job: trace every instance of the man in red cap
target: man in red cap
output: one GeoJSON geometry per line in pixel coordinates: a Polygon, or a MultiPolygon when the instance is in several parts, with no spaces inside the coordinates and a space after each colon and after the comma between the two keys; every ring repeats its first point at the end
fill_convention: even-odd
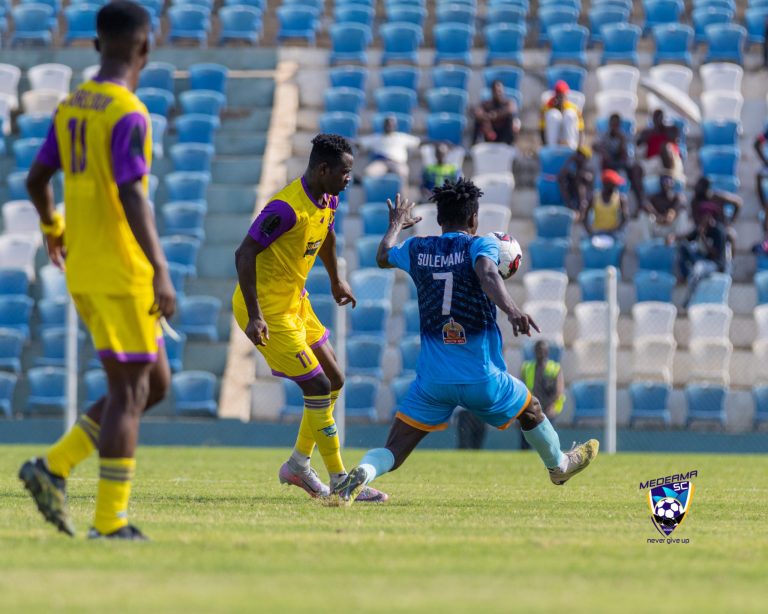
{"type": "Polygon", "coordinates": [[[584,122],[580,109],[574,103],[567,99],[567,95],[570,89],[566,81],[560,80],[554,84],[554,95],[542,105],[540,127],[542,141],[544,145],[549,146],[561,145],[576,150],[581,143],[584,129],[584,122]]]}
{"type": "Polygon", "coordinates": [[[596,193],[592,201],[588,206],[584,215],[584,225],[590,236],[599,235],[608,235],[614,238],[619,238],[628,219],[628,206],[626,196],[620,192],[617,187],[625,184],[624,178],[616,171],[608,169],[602,172],[602,189],[596,193]]]}

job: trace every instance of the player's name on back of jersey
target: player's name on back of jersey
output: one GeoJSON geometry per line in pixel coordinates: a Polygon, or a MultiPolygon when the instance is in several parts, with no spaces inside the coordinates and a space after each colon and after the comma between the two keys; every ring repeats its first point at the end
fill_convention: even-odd
{"type": "Polygon", "coordinates": [[[464,262],[465,256],[465,252],[461,251],[448,254],[435,254],[419,253],[417,256],[417,265],[421,266],[439,268],[450,267],[464,262]]]}
{"type": "Polygon", "coordinates": [[[71,107],[99,111],[104,111],[115,98],[99,93],[82,90],[78,90],[62,103],[71,107]]]}

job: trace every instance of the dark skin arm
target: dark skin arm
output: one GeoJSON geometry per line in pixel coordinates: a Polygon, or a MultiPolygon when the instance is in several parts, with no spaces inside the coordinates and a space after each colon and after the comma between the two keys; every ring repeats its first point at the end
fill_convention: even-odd
{"type": "Polygon", "coordinates": [[[411,227],[420,221],[420,217],[413,217],[412,212],[414,203],[406,199],[401,199],[401,195],[397,193],[394,205],[390,199],[386,200],[389,210],[389,226],[379,245],[377,252],[377,263],[380,268],[395,268],[389,263],[388,256],[389,251],[396,245],[398,236],[401,231],[411,227]]]}
{"type": "Polygon", "coordinates": [[[540,332],[539,328],[530,316],[520,311],[508,293],[498,270],[497,264],[489,258],[481,256],[476,259],[474,269],[483,290],[495,305],[505,313],[513,328],[514,336],[523,335],[530,336],[532,331],[540,332]]]}
{"type": "MultiPolygon", "coordinates": [[[[30,198],[38,213],[43,224],[51,224],[55,210],[53,192],[50,181],[57,170],[35,160],[27,175],[26,185],[30,198]]],[[[64,269],[64,259],[65,253],[63,236],[56,238],[45,235],[48,254],[52,263],[60,269],[64,269]]]]}
{"type": "Polygon", "coordinates": [[[245,333],[248,338],[256,345],[265,345],[269,337],[268,328],[259,304],[256,287],[256,258],[265,248],[253,239],[250,235],[246,235],[235,253],[235,261],[239,285],[243,294],[249,318],[245,333]]]}
{"type": "Polygon", "coordinates": [[[329,276],[331,284],[331,292],[337,304],[341,306],[346,305],[351,303],[353,308],[356,306],[356,300],[347,282],[339,278],[336,244],[336,238],[335,231],[330,231],[323,242],[318,252],[319,257],[323,263],[329,276]]]}

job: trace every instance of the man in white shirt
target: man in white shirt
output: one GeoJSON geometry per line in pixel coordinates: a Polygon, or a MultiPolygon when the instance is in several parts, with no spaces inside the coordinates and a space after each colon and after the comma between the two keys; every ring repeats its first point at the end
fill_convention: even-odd
{"type": "Polygon", "coordinates": [[[379,176],[389,173],[397,173],[402,179],[403,192],[407,191],[409,175],[408,159],[410,151],[418,148],[422,141],[418,137],[397,131],[397,120],[393,115],[385,119],[382,134],[372,134],[361,137],[358,142],[370,155],[370,161],[364,171],[367,176],[379,176]]]}

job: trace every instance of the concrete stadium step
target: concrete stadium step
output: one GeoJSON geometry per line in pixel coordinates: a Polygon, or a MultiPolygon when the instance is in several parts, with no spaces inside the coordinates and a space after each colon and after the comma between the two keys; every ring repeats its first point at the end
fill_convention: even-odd
{"type": "Polygon", "coordinates": [[[210,245],[206,243],[202,246],[199,253],[197,266],[199,275],[208,278],[221,278],[232,279],[236,276],[234,252],[238,244],[224,244],[210,245]]]}
{"type": "Polygon", "coordinates": [[[209,214],[205,221],[206,245],[224,244],[230,246],[233,252],[243,239],[251,225],[252,219],[252,215],[222,214],[209,214]]]}
{"type": "MultiPolygon", "coordinates": [[[[249,127],[245,122],[242,126],[238,119],[223,124],[223,129],[218,132],[215,138],[215,147],[217,156],[262,156],[266,146],[266,135],[264,131],[255,127],[249,127]]],[[[265,123],[269,124],[268,116],[265,123]]]]}
{"type": "Polygon", "coordinates": [[[253,186],[258,184],[261,175],[262,165],[262,158],[259,156],[243,156],[236,156],[218,157],[214,158],[212,165],[212,177],[214,182],[219,184],[240,185],[246,185],[253,186]]]}
{"type": "Polygon", "coordinates": [[[209,214],[250,214],[254,211],[257,194],[256,186],[249,187],[243,186],[234,186],[219,184],[211,184],[208,189],[207,196],[209,214]]]}
{"type": "Polygon", "coordinates": [[[185,287],[186,294],[190,296],[195,295],[201,295],[214,296],[222,301],[222,310],[231,312],[231,298],[236,282],[236,274],[234,270],[234,249],[232,249],[232,272],[226,276],[220,277],[200,277],[188,280],[185,287]]]}

